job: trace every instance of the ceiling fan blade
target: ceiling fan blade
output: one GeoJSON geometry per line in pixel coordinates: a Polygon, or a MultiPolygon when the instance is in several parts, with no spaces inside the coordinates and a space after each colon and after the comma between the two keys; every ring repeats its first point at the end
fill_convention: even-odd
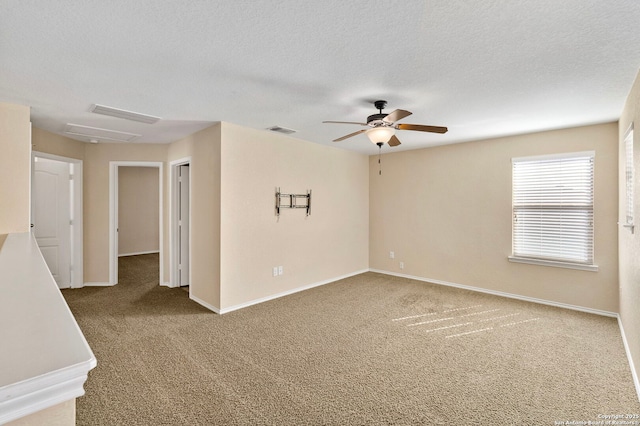
{"type": "Polygon", "coordinates": [[[367,123],[353,122],[335,121],[324,121],[321,123],[328,123],[345,124],[353,124],[365,126],[369,125],[367,123]]]}
{"type": "Polygon", "coordinates": [[[385,122],[388,123],[393,123],[412,114],[412,112],[404,110],[398,109],[396,109],[396,110],[387,115],[386,117],[381,120],[385,122]]]}
{"type": "Polygon", "coordinates": [[[344,136],[337,139],[334,139],[333,142],[338,142],[346,139],[357,135],[362,133],[366,131],[367,130],[363,129],[344,136]]]}
{"type": "Polygon", "coordinates": [[[448,131],[448,127],[434,126],[425,125],[409,124],[399,124],[394,127],[401,130],[409,130],[427,132],[438,133],[442,134],[448,131]]]}
{"type": "Polygon", "coordinates": [[[400,140],[396,137],[398,136],[393,135],[388,142],[388,145],[393,147],[401,144],[400,140]]]}

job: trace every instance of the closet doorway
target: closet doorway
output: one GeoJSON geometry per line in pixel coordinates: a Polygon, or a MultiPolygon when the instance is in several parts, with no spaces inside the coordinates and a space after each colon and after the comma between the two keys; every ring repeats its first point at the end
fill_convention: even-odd
{"type": "Polygon", "coordinates": [[[191,178],[190,157],[170,162],[171,202],[170,213],[170,264],[171,286],[184,288],[190,290],[190,274],[191,218],[191,178]]]}
{"type": "Polygon", "coordinates": [[[118,283],[118,256],[138,255],[159,252],[159,284],[163,284],[163,231],[162,227],[163,217],[162,211],[163,199],[163,162],[143,162],[117,161],[110,162],[110,253],[109,284],[114,285],[118,283]],[[138,187],[136,190],[125,183],[137,177],[145,180],[147,188],[138,187]],[[153,177],[150,183],[149,177],[150,172],[153,177]],[[150,230],[148,225],[154,228],[150,230]]]}

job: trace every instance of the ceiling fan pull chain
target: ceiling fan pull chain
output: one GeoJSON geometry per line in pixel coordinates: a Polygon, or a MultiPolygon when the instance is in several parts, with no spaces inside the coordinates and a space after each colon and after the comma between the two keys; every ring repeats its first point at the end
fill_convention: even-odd
{"type": "Polygon", "coordinates": [[[379,175],[381,175],[381,149],[382,145],[381,144],[377,146],[379,146],[379,156],[378,160],[379,166],[379,175]]]}

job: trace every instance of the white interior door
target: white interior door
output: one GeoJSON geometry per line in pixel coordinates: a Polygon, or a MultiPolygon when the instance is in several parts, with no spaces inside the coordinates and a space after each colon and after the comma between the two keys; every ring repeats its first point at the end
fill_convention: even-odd
{"type": "Polygon", "coordinates": [[[34,235],[46,262],[59,288],[69,288],[71,283],[71,202],[70,165],[64,162],[38,158],[34,165],[32,196],[34,235]]]}
{"type": "Polygon", "coordinates": [[[178,227],[179,250],[178,257],[178,273],[180,286],[188,286],[190,278],[189,275],[189,189],[189,165],[180,165],[178,168],[178,190],[179,204],[178,227]]]}

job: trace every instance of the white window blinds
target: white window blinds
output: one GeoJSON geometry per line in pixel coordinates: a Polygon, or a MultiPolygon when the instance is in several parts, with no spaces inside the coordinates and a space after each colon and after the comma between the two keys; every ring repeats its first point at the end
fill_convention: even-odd
{"type": "Polygon", "coordinates": [[[633,148],[633,128],[631,128],[627,134],[625,141],[625,169],[626,203],[626,224],[634,224],[634,193],[633,189],[634,181],[634,171],[633,148]]]}
{"type": "Polygon", "coordinates": [[[593,216],[594,152],[584,152],[557,156],[532,157],[513,159],[513,256],[519,258],[540,259],[538,260],[593,265],[593,216]]]}

